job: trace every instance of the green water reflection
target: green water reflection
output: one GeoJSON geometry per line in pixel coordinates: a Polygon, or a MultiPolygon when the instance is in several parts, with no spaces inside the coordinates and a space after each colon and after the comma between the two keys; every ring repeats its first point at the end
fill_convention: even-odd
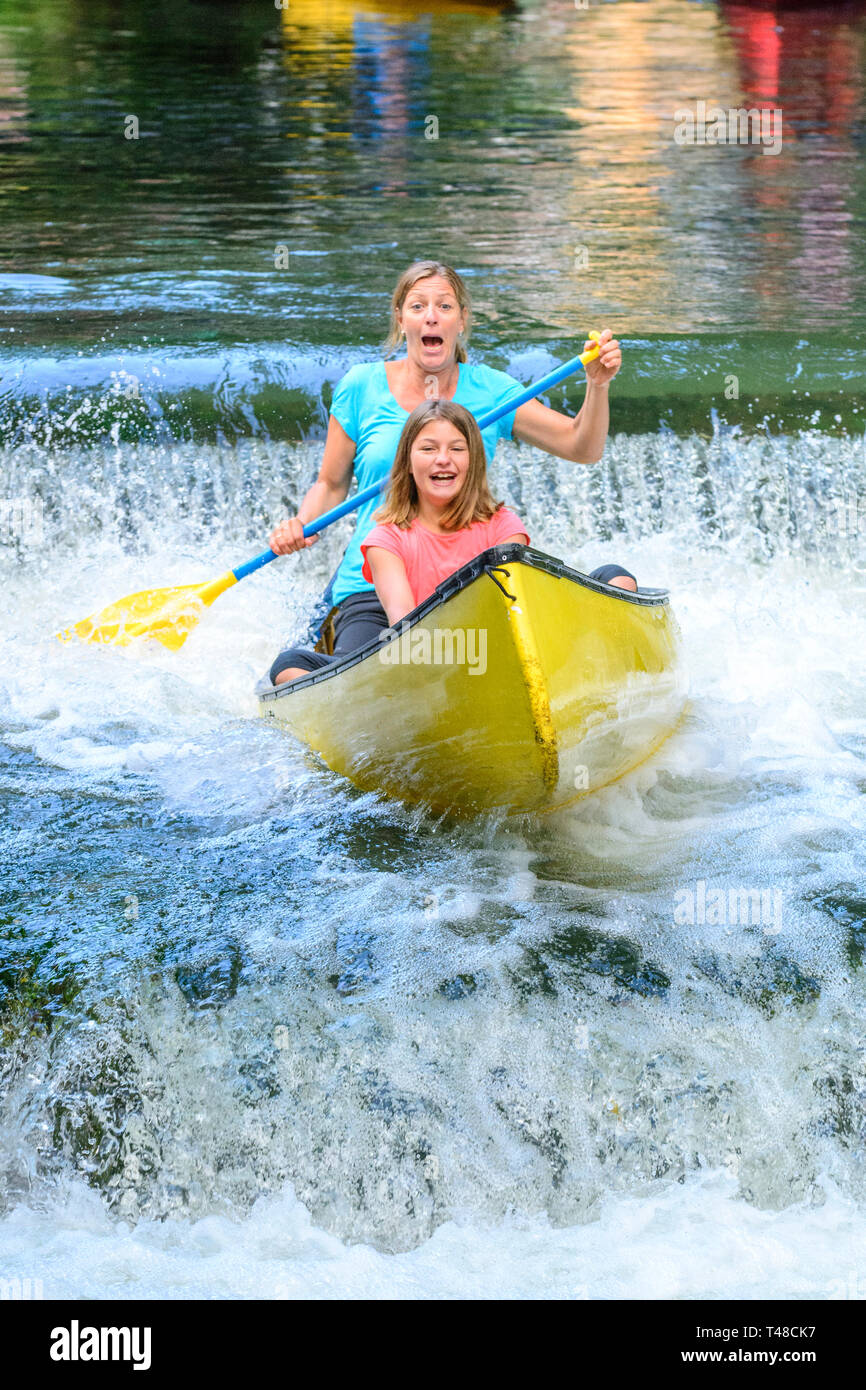
{"type": "Polygon", "coordinates": [[[292,0],[284,11],[264,4],[160,3],[122,12],[99,0],[0,3],[0,87],[2,327],[37,347],[72,334],[79,347],[112,332],[135,343],[157,332],[177,341],[216,335],[324,344],[372,344],[381,336],[382,301],[407,257],[434,252],[472,272],[484,340],[549,340],[609,320],[620,333],[691,332],[716,328],[849,332],[866,327],[863,136],[866,19],[862,5],[785,7],[666,0],[575,6],[569,3],[403,5],[374,0],[292,0]],[[674,139],[674,112],[702,100],[726,108],[746,104],[782,108],[784,139],[776,157],[755,146],[681,146],[674,139]],[[289,269],[273,268],[278,243],[289,247],[289,269]],[[139,120],[139,139],[124,139],[125,119],[139,120]]]}

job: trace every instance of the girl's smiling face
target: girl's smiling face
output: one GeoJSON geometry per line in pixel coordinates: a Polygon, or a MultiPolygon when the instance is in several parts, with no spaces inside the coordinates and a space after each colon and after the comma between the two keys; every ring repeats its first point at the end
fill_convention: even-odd
{"type": "Polygon", "coordinates": [[[469,444],[457,426],[446,419],[432,420],[420,430],[411,447],[410,470],[414,479],[420,501],[437,510],[443,509],[457,497],[467,477],[470,459],[469,444]]]}
{"type": "Polygon", "coordinates": [[[451,285],[443,276],[431,276],[417,281],[407,293],[400,310],[399,322],[406,335],[407,354],[430,371],[439,370],[455,360],[458,337],[465,327],[465,319],[451,285]]]}

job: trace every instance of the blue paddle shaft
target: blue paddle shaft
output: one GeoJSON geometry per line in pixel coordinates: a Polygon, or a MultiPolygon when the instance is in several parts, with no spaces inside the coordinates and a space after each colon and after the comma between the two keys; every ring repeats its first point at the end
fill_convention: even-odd
{"type": "MultiPolygon", "coordinates": [[[[477,423],[483,429],[550,389],[585,365],[581,356],[576,356],[553,370],[541,379],[479,417],[477,423]]],[[[356,493],[334,508],[303,527],[303,535],[308,538],[318,533],[346,515],[362,506],[383,491],[388,481],[387,473],[383,480],[356,493]]],[[[278,557],[274,551],[269,549],[233,571],[235,579],[239,581],[278,557]]]]}

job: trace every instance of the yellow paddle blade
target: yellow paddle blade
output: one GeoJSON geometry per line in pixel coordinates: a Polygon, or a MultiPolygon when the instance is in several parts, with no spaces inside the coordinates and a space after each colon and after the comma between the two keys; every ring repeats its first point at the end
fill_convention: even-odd
{"type": "Polygon", "coordinates": [[[61,641],[69,641],[76,637],[83,641],[124,646],[137,639],[155,639],[174,652],[182,646],[204,609],[229,587],[237,582],[231,570],[216,579],[205,583],[137,592],[115,602],[57,634],[61,641]]]}

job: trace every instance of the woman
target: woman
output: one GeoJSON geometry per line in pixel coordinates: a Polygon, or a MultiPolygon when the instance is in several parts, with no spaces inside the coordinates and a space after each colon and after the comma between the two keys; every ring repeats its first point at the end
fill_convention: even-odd
{"type": "MultiPolygon", "coordinates": [[[[277,554],[291,554],[315,543],[303,537],[303,526],[342,502],[348,494],[354,472],[360,490],[387,477],[406,418],[417,405],[432,398],[456,401],[477,415],[518,392],[522,384],[503,372],[467,362],[465,345],[471,326],[471,305],[465,283],[453,269],[435,261],[419,261],[410,266],[399,279],[393,294],[390,332],[385,346],[389,354],[405,338],[406,356],[398,360],[358,365],[350,369],[335,389],[320,474],[305,496],[296,516],[276,525],[268,543],[277,554]]],[[[499,438],[513,438],[574,462],[594,463],[602,456],[609,426],[608,385],[621,366],[621,352],[609,329],[602,331],[599,356],[586,366],[587,388],[583,405],[574,419],[533,400],[481,431],[486,454],[491,461],[499,438]]],[[[357,511],[355,532],[324,598],[334,607],[334,656],[341,656],[375,639],[388,622],[372,584],[363,577],[361,543],[371,528],[381,499],[374,498],[357,511]]],[[[294,679],[329,663],[330,657],[294,647],[279,654],[269,673],[274,685],[294,679]]],[[[618,569],[618,576],[635,581],[618,569]]]]}

